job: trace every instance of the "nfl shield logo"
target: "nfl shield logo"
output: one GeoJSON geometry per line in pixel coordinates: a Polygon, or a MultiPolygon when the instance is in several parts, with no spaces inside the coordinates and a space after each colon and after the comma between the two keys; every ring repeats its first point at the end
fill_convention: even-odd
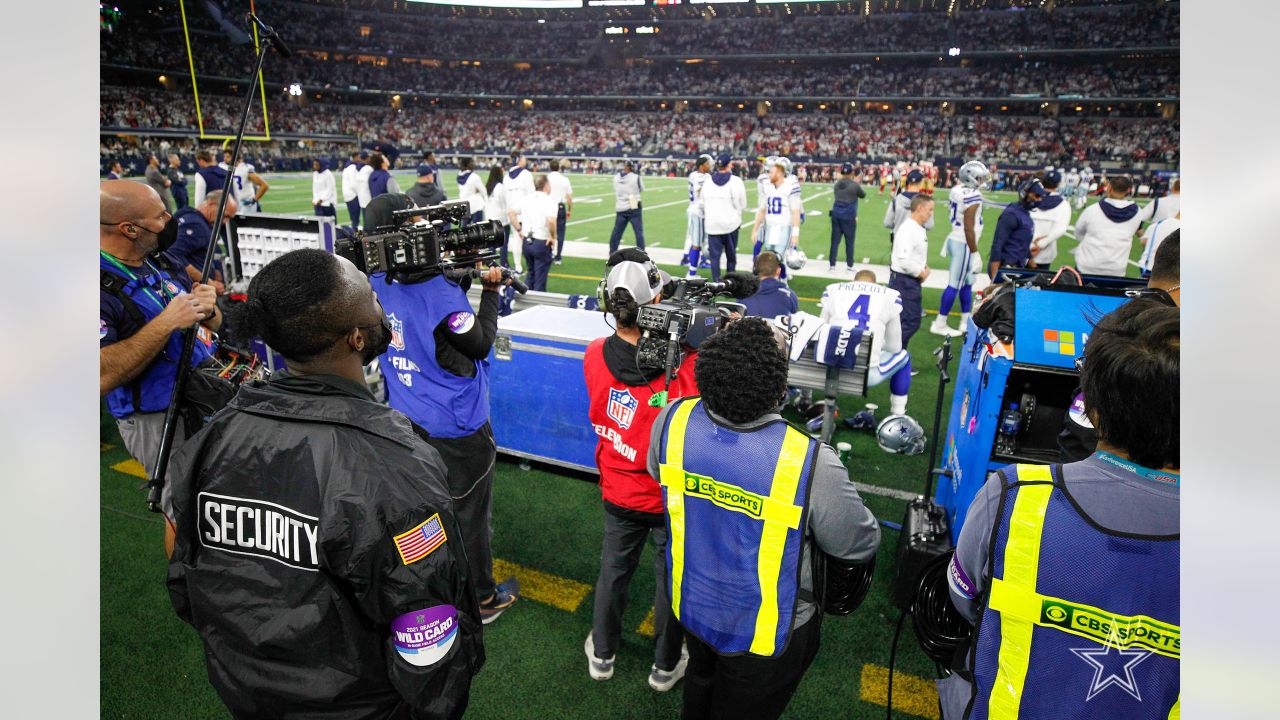
{"type": "Polygon", "coordinates": [[[616,422],[621,429],[627,429],[633,421],[638,402],[631,394],[629,390],[610,389],[609,399],[607,409],[607,415],[616,422]]]}
{"type": "Polygon", "coordinates": [[[390,346],[399,351],[404,351],[405,349],[403,334],[403,322],[396,318],[395,314],[392,313],[387,316],[392,329],[392,334],[390,342],[390,346]]]}

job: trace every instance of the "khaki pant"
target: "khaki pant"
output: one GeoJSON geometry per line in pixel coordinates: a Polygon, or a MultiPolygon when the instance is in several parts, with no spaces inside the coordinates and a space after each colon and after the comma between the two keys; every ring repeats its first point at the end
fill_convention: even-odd
{"type": "MultiPolygon", "coordinates": [[[[164,411],[163,412],[135,413],[125,418],[117,418],[117,425],[124,445],[129,454],[143,466],[149,479],[153,472],[160,447],[165,415],[164,411]]],[[[173,449],[175,452],[186,438],[184,423],[179,416],[174,436],[173,449]]],[[[165,515],[169,515],[170,499],[169,485],[167,482],[162,490],[161,505],[165,515]]],[[[173,454],[171,451],[168,471],[172,472],[172,460],[173,454]]]]}

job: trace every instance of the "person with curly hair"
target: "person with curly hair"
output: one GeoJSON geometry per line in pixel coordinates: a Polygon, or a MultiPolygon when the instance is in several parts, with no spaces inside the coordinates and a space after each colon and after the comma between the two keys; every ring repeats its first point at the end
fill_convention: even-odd
{"type": "Polygon", "coordinates": [[[702,343],[694,366],[700,397],[684,398],[666,406],[654,423],[647,461],[648,472],[662,487],[669,540],[665,554],[671,610],[687,634],[689,661],[685,679],[682,718],[776,718],[781,715],[819,649],[821,593],[815,591],[812,545],[816,543],[827,563],[860,564],[873,560],[881,539],[877,521],[862,500],[833,448],[785,421],[778,412],[787,391],[788,362],[780,336],[764,319],[751,317],[734,321],[702,343]]]}

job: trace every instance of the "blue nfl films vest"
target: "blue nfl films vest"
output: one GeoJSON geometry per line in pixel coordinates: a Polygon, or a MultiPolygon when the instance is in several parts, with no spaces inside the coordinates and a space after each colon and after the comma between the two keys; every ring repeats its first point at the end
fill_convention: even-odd
{"type": "MultiPolygon", "coordinates": [[[[112,390],[106,397],[109,412],[116,418],[125,418],[136,412],[154,412],[167,410],[177,374],[177,370],[182,350],[182,332],[174,332],[169,337],[159,354],[135,379],[112,390]]],[[[129,277],[105,258],[100,256],[100,269],[125,281],[117,296],[122,295],[132,302],[133,308],[122,299],[126,313],[132,316],[135,310],[139,315],[133,318],[139,328],[157,317],[163,310],[166,296],[170,297],[184,291],[182,286],[173,280],[173,271],[166,268],[162,261],[151,261],[160,274],[158,278],[153,272],[143,277],[129,277]]],[[[192,367],[198,366],[212,355],[214,348],[198,339],[194,344],[192,367]]]]}
{"type": "Polygon", "coordinates": [[[383,273],[373,278],[374,288],[392,326],[392,340],[380,363],[386,380],[389,405],[403,413],[433,436],[445,438],[463,437],[477,431],[490,417],[488,360],[475,361],[476,374],[470,378],[456,376],[440,367],[436,360],[436,346],[433,330],[446,318],[455,313],[474,313],[464,290],[440,274],[425,282],[405,285],[399,282],[386,283],[383,273]]]}
{"type": "Polygon", "coordinates": [[[679,400],[668,415],[662,438],[660,475],[670,538],[666,550],[669,598],[680,625],[723,655],[749,654],[774,658],[785,651],[794,622],[811,479],[818,449],[817,441],[780,419],[750,431],[734,431],[714,422],[696,397],[679,400]]]}
{"type": "Polygon", "coordinates": [[[972,650],[974,693],[966,718],[1001,720],[1048,718],[1059,720],[1124,718],[1131,720],[1180,717],[1179,536],[1140,536],[1101,529],[1080,511],[1062,483],[1060,467],[1021,465],[1002,470],[1005,487],[992,540],[990,584],[972,650]]]}

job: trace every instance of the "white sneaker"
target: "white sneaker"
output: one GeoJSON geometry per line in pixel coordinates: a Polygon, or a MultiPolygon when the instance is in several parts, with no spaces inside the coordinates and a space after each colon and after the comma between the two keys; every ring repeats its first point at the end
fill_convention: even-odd
{"type": "Polygon", "coordinates": [[[958,337],[964,334],[960,331],[952,328],[947,324],[946,316],[938,315],[929,328],[930,332],[937,335],[952,337],[958,337]]]}
{"type": "MultiPolygon", "coordinates": [[[[589,631],[584,646],[584,650],[589,662],[588,669],[590,677],[595,680],[602,681],[610,679],[614,672],[615,656],[604,659],[598,658],[595,653],[593,637],[593,632],[589,631]]],[[[679,669],[682,676],[684,671],[682,664],[679,669]]]]}
{"type": "Polygon", "coordinates": [[[655,663],[652,667],[648,682],[651,688],[659,692],[667,692],[684,677],[687,667],[689,657],[686,645],[682,647],[681,656],[675,668],[669,671],[661,671],[655,663]]]}

